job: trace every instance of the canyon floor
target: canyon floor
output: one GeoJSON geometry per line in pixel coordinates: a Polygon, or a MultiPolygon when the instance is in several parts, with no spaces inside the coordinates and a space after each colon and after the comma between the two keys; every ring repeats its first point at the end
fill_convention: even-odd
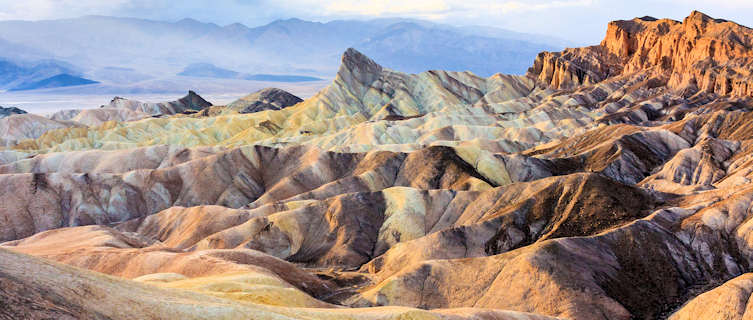
{"type": "Polygon", "coordinates": [[[304,100],[278,88],[263,90],[225,105],[214,105],[193,92],[175,101],[150,104],[120,97],[97,109],[69,109],[45,117],[7,109],[0,123],[0,319],[700,319],[753,319],[753,218],[753,29],[695,11],[682,21],[644,17],[610,23],[600,45],[539,54],[526,75],[494,75],[485,79],[468,72],[429,71],[413,75],[389,69],[351,48],[343,54],[340,69],[330,85],[304,100]]]}

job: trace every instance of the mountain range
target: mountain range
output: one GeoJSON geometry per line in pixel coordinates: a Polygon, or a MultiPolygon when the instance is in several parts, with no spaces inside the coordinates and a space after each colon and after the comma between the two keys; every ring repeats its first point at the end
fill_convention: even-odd
{"type": "Polygon", "coordinates": [[[245,74],[231,70],[221,68],[208,63],[196,63],[188,66],[177,75],[184,76],[206,78],[231,79],[239,79],[263,81],[284,82],[297,82],[318,81],[323,79],[309,76],[291,75],[256,74],[245,74]]]}
{"type": "MultiPolygon", "coordinates": [[[[74,19],[31,21],[0,21],[0,47],[14,48],[0,53],[0,58],[16,63],[34,63],[47,58],[65,62],[71,70],[55,70],[50,66],[49,73],[62,73],[102,83],[106,86],[125,87],[160,81],[176,82],[175,89],[184,90],[178,83],[187,82],[181,76],[200,77],[237,78],[260,81],[313,81],[319,78],[329,78],[337,71],[338,55],[348,47],[354,47],[392,67],[410,72],[420,72],[432,69],[471,71],[484,77],[498,72],[523,74],[537,52],[562,48],[564,41],[548,37],[524,34],[488,27],[456,27],[409,19],[345,20],[322,23],[296,19],[278,20],[263,26],[251,28],[238,23],[225,26],[185,19],[175,22],[167,22],[100,16],[87,16],[74,19]]],[[[4,82],[22,82],[23,74],[4,82]]],[[[102,88],[104,92],[114,91],[102,88]]]]}

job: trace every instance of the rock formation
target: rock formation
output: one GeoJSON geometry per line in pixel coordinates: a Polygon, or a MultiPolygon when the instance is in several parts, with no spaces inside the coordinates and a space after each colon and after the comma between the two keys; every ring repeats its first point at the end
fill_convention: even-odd
{"type": "Polygon", "coordinates": [[[341,68],[330,86],[301,103],[279,91],[264,90],[228,106],[212,109],[192,94],[176,103],[146,104],[117,99],[109,109],[61,112],[50,119],[33,115],[13,115],[0,120],[5,146],[0,152],[0,297],[13,307],[0,309],[6,318],[170,318],[253,318],[456,319],[698,319],[745,319],[753,286],[753,218],[753,98],[748,88],[752,29],[694,12],[682,22],[646,17],[610,23],[604,42],[596,46],[540,53],[527,76],[495,75],[485,79],[466,72],[429,71],[412,75],[388,69],[351,48],[343,54],[341,68]],[[189,109],[204,110],[202,114],[179,115],[189,109]]]}
{"type": "Polygon", "coordinates": [[[569,49],[558,53],[540,53],[528,74],[542,82],[555,88],[572,88],[585,84],[594,84],[611,77],[632,75],[643,73],[675,90],[682,91],[687,95],[700,92],[737,96],[749,96],[753,94],[750,84],[751,75],[748,68],[753,57],[751,29],[729,21],[712,18],[695,10],[681,22],[668,19],[658,19],[647,17],[611,22],[608,27],[606,36],[600,45],[584,48],[569,49]]]}
{"type": "Polygon", "coordinates": [[[190,110],[199,111],[212,106],[212,104],[204,99],[193,91],[189,91],[187,95],[175,101],[155,103],[149,103],[132,100],[120,97],[115,97],[108,105],[104,105],[100,108],[117,108],[128,109],[132,111],[141,112],[154,116],[179,114],[190,110]]]}
{"type": "Polygon", "coordinates": [[[243,97],[227,105],[227,107],[240,113],[253,113],[266,110],[277,110],[291,106],[303,101],[302,99],[283,90],[275,88],[266,88],[243,97]]]}
{"type": "Polygon", "coordinates": [[[18,108],[14,107],[4,107],[0,106],[0,118],[3,118],[11,115],[18,114],[26,114],[27,112],[18,108]]]}

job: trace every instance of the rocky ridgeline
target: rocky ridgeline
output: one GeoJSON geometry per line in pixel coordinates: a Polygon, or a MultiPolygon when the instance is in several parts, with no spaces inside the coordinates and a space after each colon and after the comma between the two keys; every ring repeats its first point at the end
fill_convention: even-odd
{"type": "Polygon", "coordinates": [[[266,88],[239,99],[227,105],[228,108],[243,114],[248,113],[253,113],[268,110],[277,110],[291,106],[303,101],[302,99],[286,91],[275,88],[266,88]]]}
{"type": "Polygon", "coordinates": [[[171,115],[189,111],[199,111],[210,107],[213,105],[204,99],[193,91],[189,91],[187,95],[175,101],[154,103],[141,102],[120,97],[116,97],[107,105],[100,106],[101,108],[128,109],[137,112],[142,112],[154,116],[167,115],[171,115]]]}
{"type": "Polygon", "coordinates": [[[570,49],[560,52],[544,52],[538,55],[533,66],[529,71],[529,75],[554,88],[571,88],[581,85],[594,84],[611,77],[646,74],[657,79],[672,89],[692,94],[699,92],[738,96],[753,96],[750,70],[753,54],[753,30],[729,21],[713,18],[696,11],[681,22],[673,20],[647,17],[611,22],[608,27],[606,36],[599,46],[570,49]]]}
{"type": "Polygon", "coordinates": [[[18,108],[14,107],[4,107],[0,106],[0,118],[2,118],[17,114],[27,114],[27,112],[18,108]]]}

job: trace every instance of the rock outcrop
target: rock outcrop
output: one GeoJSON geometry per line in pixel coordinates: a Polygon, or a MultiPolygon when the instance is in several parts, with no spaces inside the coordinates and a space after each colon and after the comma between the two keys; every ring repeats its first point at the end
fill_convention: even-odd
{"type": "Polygon", "coordinates": [[[175,101],[155,103],[142,102],[119,97],[115,97],[108,105],[104,105],[100,108],[117,108],[127,109],[132,111],[145,113],[153,116],[170,115],[182,113],[188,111],[200,111],[213,105],[204,99],[193,91],[189,91],[187,95],[175,101]]]}
{"type": "Polygon", "coordinates": [[[253,113],[266,110],[279,110],[296,104],[304,100],[286,91],[275,88],[266,88],[243,97],[227,105],[227,107],[238,112],[243,114],[248,113],[253,113]]]}
{"type": "Polygon", "coordinates": [[[533,67],[529,71],[529,75],[549,86],[560,89],[574,88],[580,85],[591,85],[612,77],[645,74],[666,84],[670,88],[688,95],[699,92],[736,96],[752,96],[750,66],[753,56],[753,30],[729,21],[712,18],[695,10],[681,22],[669,19],[658,19],[647,17],[611,22],[608,27],[606,36],[599,46],[571,49],[556,53],[545,52],[538,55],[533,67]]]}
{"type": "Polygon", "coordinates": [[[18,114],[26,114],[27,112],[21,109],[14,107],[4,107],[0,106],[0,118],[3,118],[11,115],[18,114]]]}

